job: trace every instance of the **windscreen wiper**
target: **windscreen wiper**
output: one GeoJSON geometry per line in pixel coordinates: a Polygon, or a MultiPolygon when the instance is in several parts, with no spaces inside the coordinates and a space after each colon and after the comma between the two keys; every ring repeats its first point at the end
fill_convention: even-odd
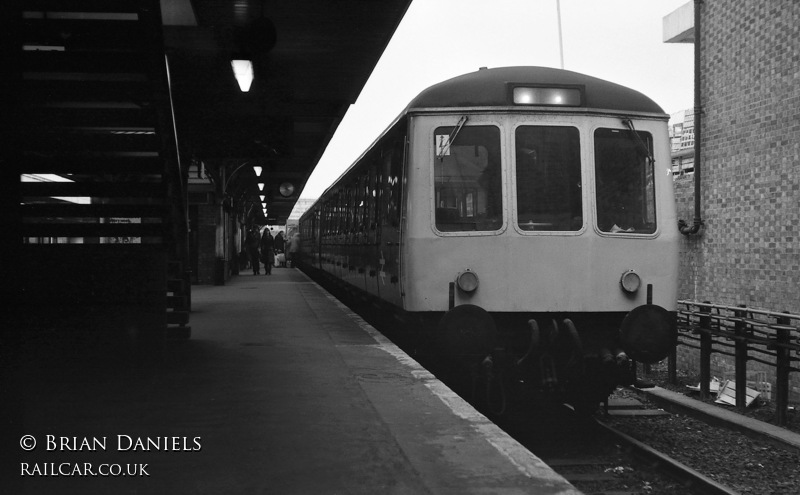
{"type": "Polygon", "coordinates": [[[450,147],[460,131],[463,127],[467,121],[467,116],[463,115],[459,120],[456,126],[453,130],[448,137],[447,143],[439,150],[437,150],[437,155],[441,160],[447,155],[450,147]]]}
{"type": "Polygon", "coordinates": [[[644,152],[647,158],[651,165],[655,164],[655,160],[653,154],[649,148],[639,135],[635,128],[631,119],[622,119],[622,123],[631,131],[636,141],[641,148],[644,152]]]}

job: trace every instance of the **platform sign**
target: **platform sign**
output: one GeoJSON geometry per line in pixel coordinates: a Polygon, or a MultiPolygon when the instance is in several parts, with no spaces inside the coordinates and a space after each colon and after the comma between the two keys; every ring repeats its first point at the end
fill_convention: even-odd
{"type": "MultiPolygon", "coordinates": [[[[141,237],[121,236],[113,236],[111,237],[100,237],[100,243],[115,244],[141,244],[141,237]]],[[[126,224],[141,224],[141,218],[108,217],[110,218],[101,219],[101,223],[126,224]]]]}

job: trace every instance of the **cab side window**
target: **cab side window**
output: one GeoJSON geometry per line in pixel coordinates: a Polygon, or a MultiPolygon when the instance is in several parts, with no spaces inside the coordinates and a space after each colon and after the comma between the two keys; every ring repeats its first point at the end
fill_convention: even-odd
{"type": "Polygon", "coordinates": [[[464,126],[462,127],[440,127],[435,130],[434,182],[435,206],[435,225],[438,230],[444,232],[473,231],[497,231],[503,226],[503,210],[500,135],[499,127],[491,126],[464,126]]]}

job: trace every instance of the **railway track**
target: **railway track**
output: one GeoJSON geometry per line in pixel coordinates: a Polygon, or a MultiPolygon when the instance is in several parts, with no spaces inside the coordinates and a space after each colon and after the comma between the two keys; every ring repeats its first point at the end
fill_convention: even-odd
{"type": "Polygon", "coordinates": [[[711,495],[734,495],[736,492],[689,467],[601,421],[596,419],[597,426],[602,428],[618,442],[625,445],[629,449],[631,454],[638,458],[650,463],[653,468],[665,474],[693,493],[701,493],[711,495]]]}
{"type": "Polygon", "coordinates": [[[551,411],[534,413],[523,408],[510,412],[508,418],[498,418],[497,423],[539,457],[586,494],[611,494],[615,495],[638,494],[664,495],[669,494],[694,495],[730,495],[739,493],[725,486],[624,433],[596,417],[589,418],[575,416],[571,411],[555,408],[551,411]]]}

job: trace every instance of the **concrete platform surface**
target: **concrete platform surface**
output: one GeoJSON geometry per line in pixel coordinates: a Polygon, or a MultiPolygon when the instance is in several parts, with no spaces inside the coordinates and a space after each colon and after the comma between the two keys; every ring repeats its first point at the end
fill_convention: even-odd
{"type": "Polygon", "coordinates": [[[165,363],[140,365],[83,355],[82,347],[73,343],[67,360],[25,359],[3,370],[3,476],[0,493],[73,494],[570,494],[578,491],[329,295],[296,269],[274,269],[272,276],[241,274],[224,286],[193,286],[192,339],[169,344],[165,363]]]}

